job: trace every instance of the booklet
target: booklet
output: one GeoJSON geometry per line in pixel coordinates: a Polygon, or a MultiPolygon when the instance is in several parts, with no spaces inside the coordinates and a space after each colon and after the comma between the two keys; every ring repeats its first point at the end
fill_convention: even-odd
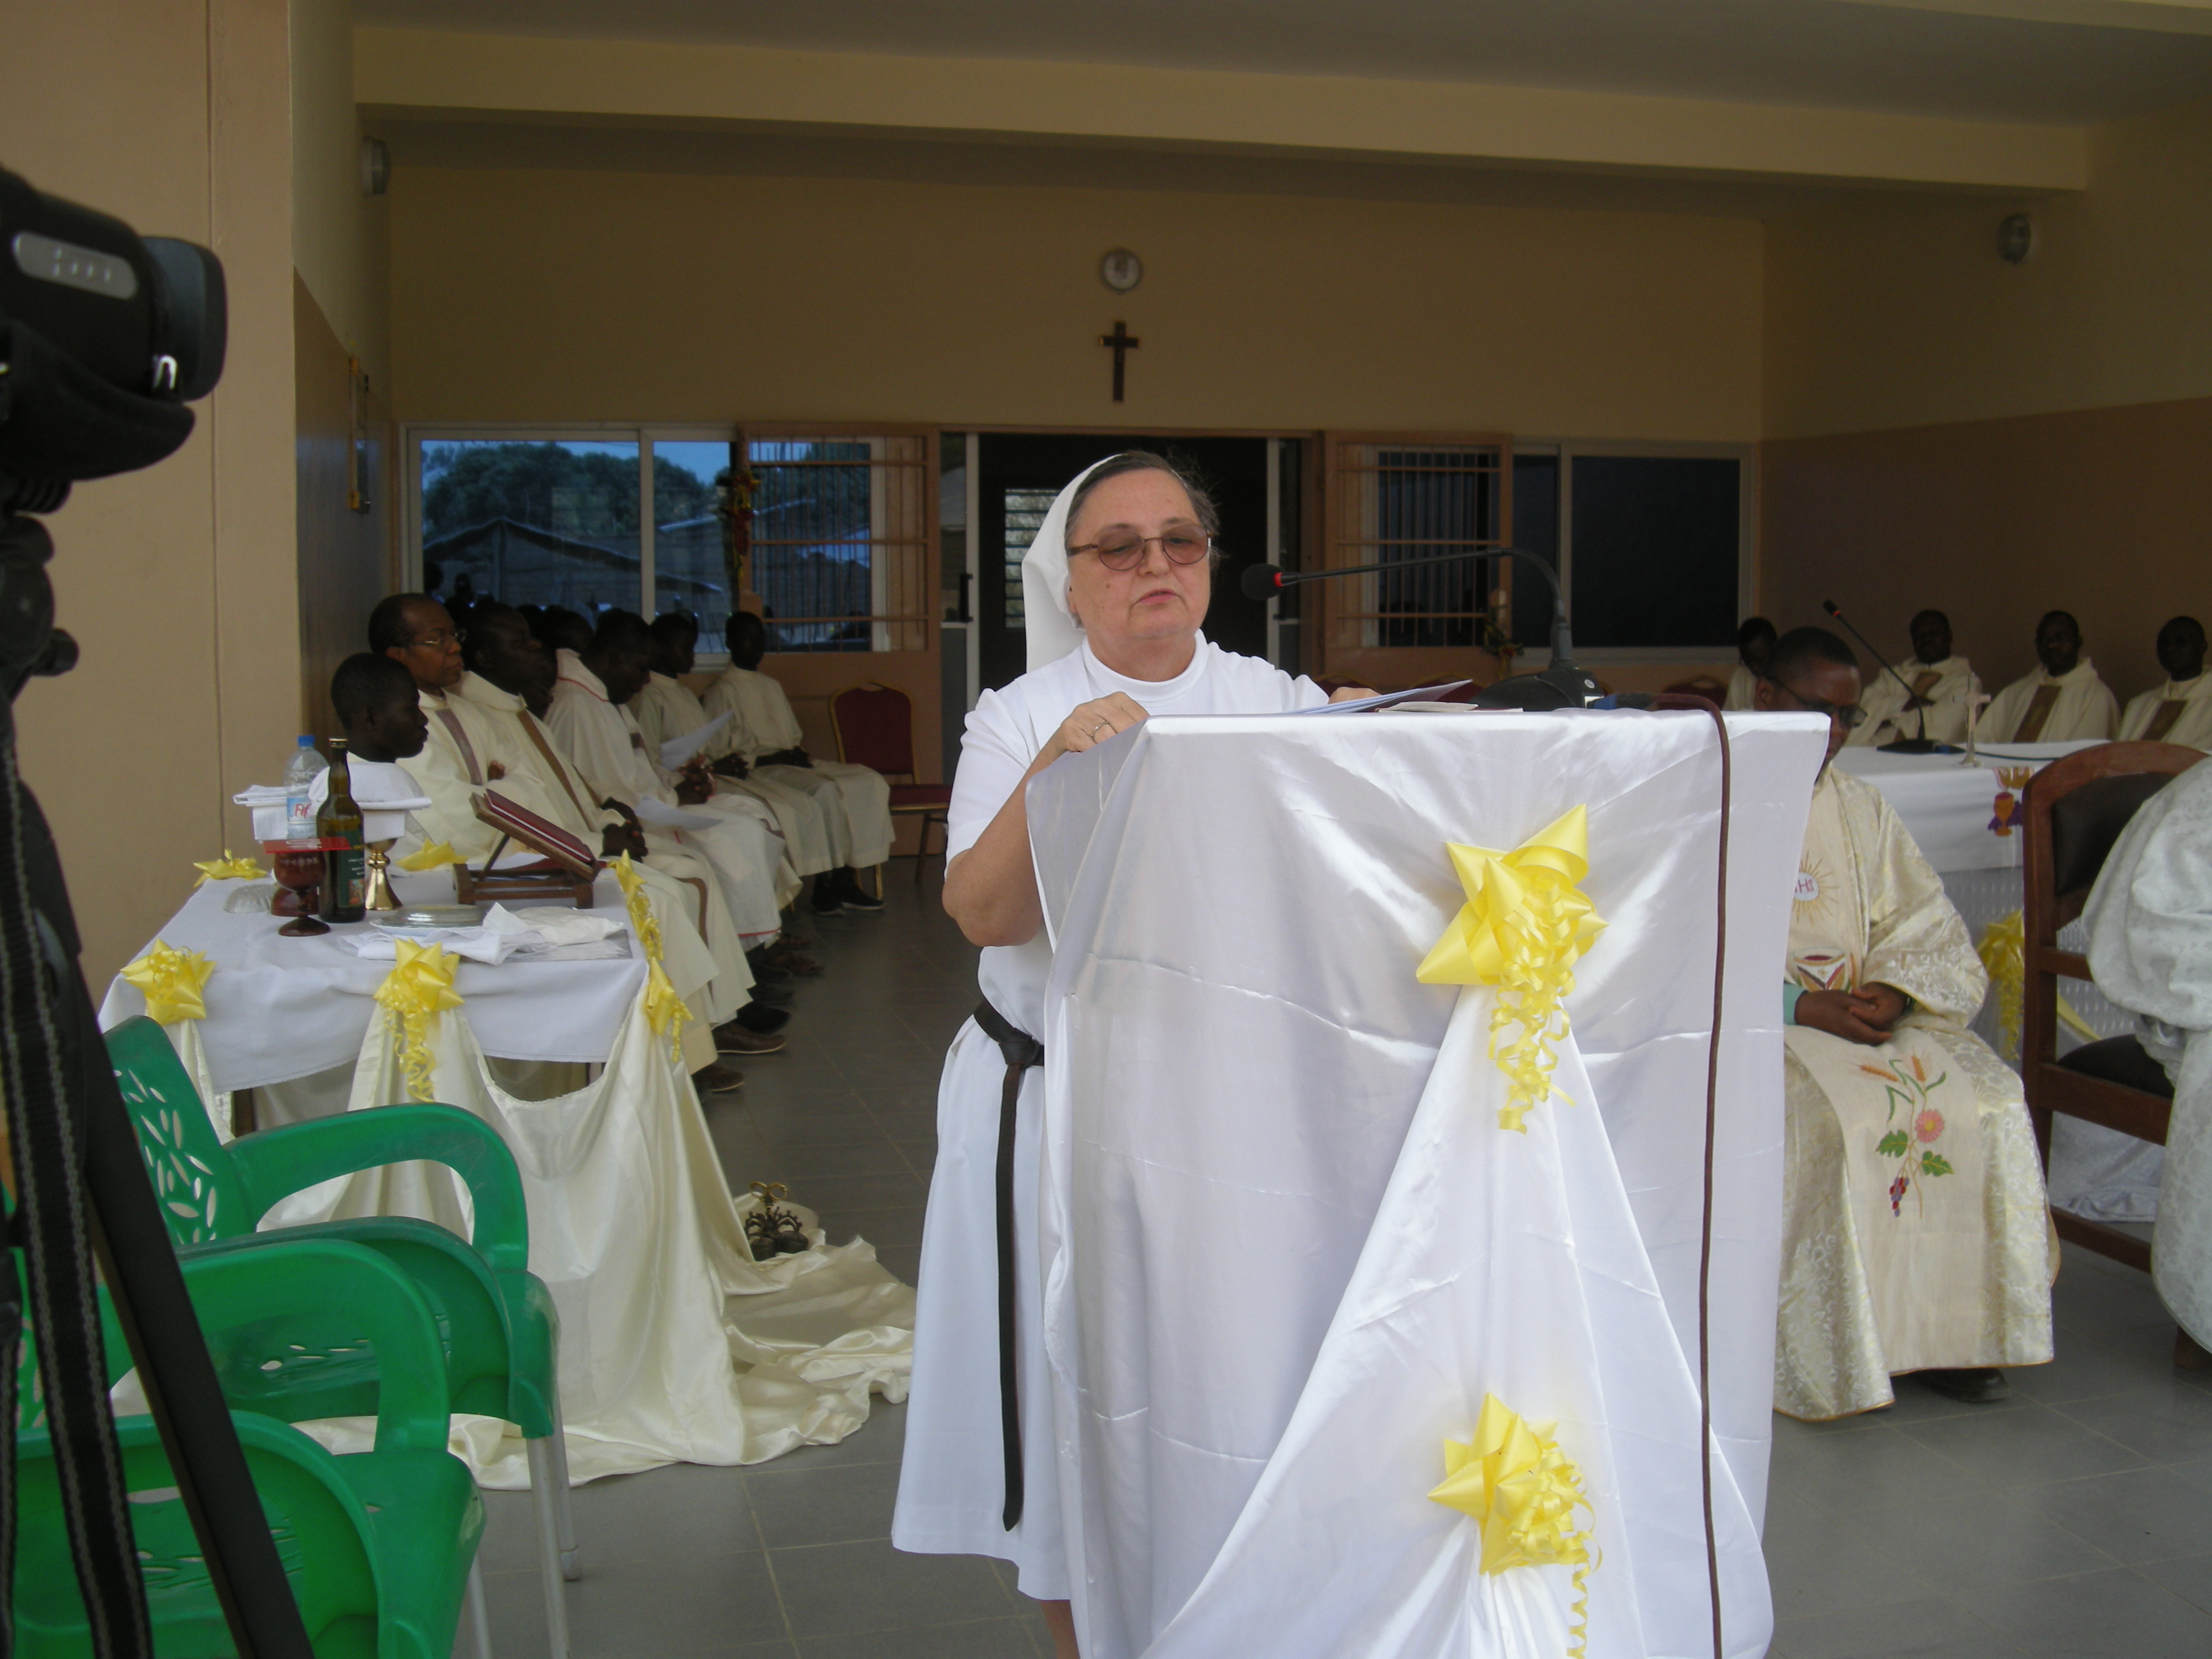
{"type": "Polygon", "coordinates": [[[1342,714],[1385,708],[1399,703],[1418,701],[1434,701],[1471,683],[1464,678],[1367,698],[1327,704],[1289,712],[1310,715],[1342,714]]]}
{"type": "Polygon", "coordinates": [[[663,742],[659,748],[659,763],[664,769],[673,772],[682,769],[731,719],[731,713],[726,712],[690,732],[663,742]]]}

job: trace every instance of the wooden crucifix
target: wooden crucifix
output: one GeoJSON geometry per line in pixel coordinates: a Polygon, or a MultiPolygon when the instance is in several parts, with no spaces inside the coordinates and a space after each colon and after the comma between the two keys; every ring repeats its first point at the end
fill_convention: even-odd
{"type": "Polygon", "coordinates": [[[1141,340],[1127,333],[1124,321],[1116,320],[1112,334],[1099,337],[1100,344],[1113,350],[1114,358],[1112,400],[1117,404],[1124,401],[1126,353],[1141,345],[1141,340]]]}

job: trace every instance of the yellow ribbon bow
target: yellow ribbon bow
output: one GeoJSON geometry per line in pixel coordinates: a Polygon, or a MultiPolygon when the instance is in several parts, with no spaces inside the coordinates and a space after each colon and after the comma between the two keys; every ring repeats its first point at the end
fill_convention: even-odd
{"type": "Polygon", "coordinates": [[[1423,984],[1493,984],[1500,993],[1491,1022],[1491,1052],[1510,1080],[1508,1104],[1499,1111],[1499,1127],[1525,1133],[1525,1114],[1550,1097],[1556,1058],[1553,1044],[1570,1030],[1562,1003],[1575,988],[1572,963],[1590,947],[1606,924],[1577,884],[1589,872],[1587,808],[1578,805],[1509,854],[1457,844],[1447,846],[1468,900],[1416,971],[1423,984]],[[1521,1032],[1500,1048],[1500,1035],[1515,1024],[1521,1032]]]}
{"type": "Polygon", "coordinates": [[[624,895],[629,918],[649,965],[643,1006],[651,1029],[669,1037],[672,1060],[681,1060],[681,1026],[693,1018],[691,1011],[674,988],[662,965],[662,938],[657,919],[653,915],[641,875],[637,871],[626,851],[615,859],[612,866],[624,895]]]}
{"type": "Polygon", "coordinates": [[[422,872],[465,862],[448,843],[431,841],[417,851],[397,860],[400,867],[411,872],[422,872]]]}
{"type": "Polygon", "coordinates": [[[1486,1393],[1471,1444],[1444,1441],[1445,1480],[1426,1495],[1433,1501],[1463,1512],[1478,1522],[1482,1540],[1481,1571],[1496,1575],[1520,1566],[1573,1565],[1572,1625],[1568,1654],[1580,1659],[1587,1640],[1587,1577],[1596,1564],[1591,1543],[1592,1528],[1576,1525],[1576,1511],[1590,1508],[1580,1471],[1559,1447],[1550,1423],[1533,1424],[1486,1393]]]}
{"type": "Polygon", "coordinates": [[[124,967],[119,976],[143,992],[148,1016],[166,1027],[181,1019],[205,1018],[204,988],[216,964],[200,953],[172,947],[157,939],[149,952],[124,967]]]}
{"type": "Polygon", "coordinates": [[[193,884],[197,887],[210,881],[258,878],[267,873],[252,857],[233,857],[227,848],[220,860],[195,861],[193,866],[203,872],[193,884]]]}
{"type": "Polygon", "coordinates": [[[434,1058],[428,1042],[428,1024],[434,1015],[462,1006],[464,998],[452,988],[459,958],[447,954],[441,946],[395,938],[397,962],[375,994],[375,1000],[400,1020],[403,1037],[401,1061],[410,1098],[418,1101],[431,1100],[431,1077],[434,1058]]]}
{"type": "MultiPolygon", "coordinates": [[[[2007,1057],[2017,1060],[2023,1023],[2025,984],[2024,913],[2017,910],[1986,926],[1977,952],[1998,993],[2001,1035],[2007,1057]]],[[[2062,995],[2056,998],[2056,1016],[2085,1042],[2097,1041],[2097,1034],[2062,995]]]]}

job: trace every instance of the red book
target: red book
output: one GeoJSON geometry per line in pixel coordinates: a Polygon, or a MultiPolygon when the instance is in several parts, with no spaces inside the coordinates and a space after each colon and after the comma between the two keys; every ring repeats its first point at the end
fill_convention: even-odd
{"type": "MultiPolygon", "coordinates": [[[[488,791],[472,797],[472,806],[477,818],[521,846],[537,853],[551,866],[564,870],[579,879],[588,882],[605,866],[581,840],[495,792],[488,791]]],[[[527,866],[503,870],[499,873],[527,873],[527,866]]]]}

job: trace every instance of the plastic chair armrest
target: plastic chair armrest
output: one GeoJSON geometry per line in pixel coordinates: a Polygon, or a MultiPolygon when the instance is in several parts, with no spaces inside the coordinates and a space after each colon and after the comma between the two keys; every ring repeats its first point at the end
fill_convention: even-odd
{"type": "Polygon", "coordinates": [[[247,1196],[250,1213],[256,1222],[282,1198],[328,1180],[396,1163],[422,1161],[443,1164],[458,1175],[471,1194],[474,1212],[472,1243],[495,1272],[523,1272],[528,1261],[527,1216],[521,1183],[510,1149],[491,1127],[458,1108],[434,1103],[372,1108],[259,1132],[234,1140],[228,1149],[247,1196]]]}

